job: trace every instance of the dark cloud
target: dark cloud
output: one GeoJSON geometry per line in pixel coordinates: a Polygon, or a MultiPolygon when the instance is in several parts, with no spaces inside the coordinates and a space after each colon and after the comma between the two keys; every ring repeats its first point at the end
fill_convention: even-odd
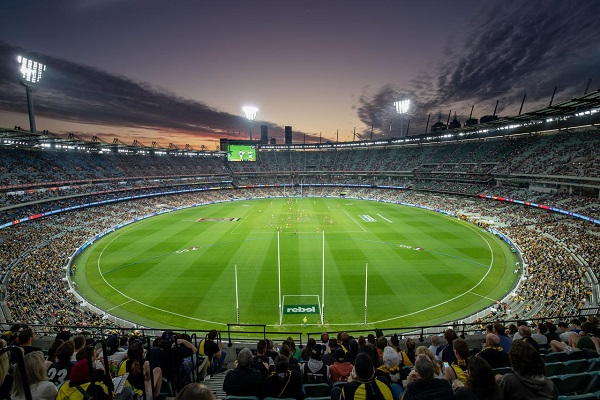
{"type": "MultiPolygon", "coordinates": [[[[583,94],[589,78],[593,81],[592,89],[598,88],[600,80],[600,31],[597,24],[597,17],[600,13],[600,2],[551,0],[525,2],[507,1],[485,2],[485,9],[478,13],[479,17],[467,27],[464,43],[446,50],[439,65],[415,78],[405,87],[400,88],[390,84],[384,86],[374,93],[365,94],[359,99],[358,116],[367,125],[376,127],[381,135],[386,136],[391,121],[397,118],[392,107],[393,101],[403,97],[412,98],[411,134],[423,133],[428,115],[432,113],[432,123],[440,113],[445,123],[449,110],[456,111],[463,123],[474,104],[476,117],[492,113],[495,102],[499,100],[498,113],[502,115],[517,115],[524,93],[528,94],[525,109],[531,110],[547,106],[555,86],[559,88],[555,101],[564,101],[583,94]]],[[[392,135],[400,135],[392,129],[392,135]]]]}
{"type": "MultiPolygon", "coordinates": [[[[108,73],[95,68],[39,54],[28,52],[31,57],[48,65],[42,81],[43,86],[35,90],[35,109],[36,115],[58,120],[123,128],[145,128],[165,132],[181,133],[189,137],[216,139],[229,136],[235,138],[234,132],[248,132],[248,122],[243,116],[235,115],[220,111],[201,102],[184,98],[144,83],[135,81],[127,77],[108,73]]],[[[0,41],[0,110],[22,113],[27,109],[24,89],[18,82],[16,56],[25,50],[0,41]]],[[[269,137],[283,138],[283,128],[276,124],[257,120],[252,123],[255,138],[260,136],[260,124],[269,124],[269,137]]]]}

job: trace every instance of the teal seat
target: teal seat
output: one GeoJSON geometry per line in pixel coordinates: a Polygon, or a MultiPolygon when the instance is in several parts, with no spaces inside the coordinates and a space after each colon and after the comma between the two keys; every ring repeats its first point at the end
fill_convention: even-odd
{"type": "Polygon", "coordinates": [[[582,394],[586,390],[592,379],[592,375],[586,372],[583,373],[571,374],[559,376],[556,380],[553,379],[556,385],[560,395],[565,395],[582,394]]]}
{"type": "Polygon", "coordinates": [[[326,383],[320,383],[316,384],[303,384],[303,390],[307,398],[308,397],[329,397],[331,393],[331,387],[326,383]]]}
{"type": "Polygon", "coordinates": [[[563,352],[557,352],[553,353],[549,353],[545,355],[544,360],[545,363],[559,362],[563,362],[567,360],[567,354],[563,352]]]}
{"type": "Polygon", "coordinates": [[[553,362],[551,363],[546,363],[545,366],[545,375],[548,376],[553,376],[562,374],[563,369],[564,367],[564,363],[562,362],[553,362]]]}
{"type": "Polygon", "coordinates": [[[564,362],[564,366],[561,374],[570,374],[575,373],[586,372],[590,366],[590,362],[586,359],[582,359],[580,360],[571,360],[564,362]]]}
{"type": "Polygon", "coordinates": [[[503,375],[507,373],[512,372],[512,368],[510,367],[499,367],[501,368],[496,368],[492,370],[495,376],[496,375],[503,375]]]}

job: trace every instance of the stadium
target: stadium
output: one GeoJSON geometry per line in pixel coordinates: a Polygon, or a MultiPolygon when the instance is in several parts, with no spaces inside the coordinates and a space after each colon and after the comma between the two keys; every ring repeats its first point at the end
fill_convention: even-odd
{"type": "Polygon", "coordinates": [[[312,334],[326,330],[412,332],[419,337],[453,326],[464,332],[479,332],[487,321],[562,319],[598,313],[599,183],[597,150],[600,144],[600,91],[521,116],[403,139],[319,144],[267,144],[257,141],[254,161],[228,161],[227,150],[213,152],[150,148],[52,135],[13,130],[1,131],[3,313],[6,323],[28,324],[50,332],[67,327],[102,332],[111,327],[138,329],[175,329],[201,333],[214,328],[244,340],[247,330],[263,328],[269,337],[312,334]],[[491,254],[469,244],[469,233],[487,239],[501,263],[486,270],[491,254]],[[399,221],[402,215],[409,220],[406,225],[366,232],[369,220],[399,221]],[[176,280],[178,261],[164,254],[182,254],[203,253],[185,262],[189,271],[176,280]],[[415,264],[398,280],[388,263],[415,264]],[[437,282],[422,271],[437,266],[446,271],[437,282]],[[465,291],[478,294],[468,301],[448,302],[465,291]],[[301,308],[300,316],[283,315],[284,306],[301,308]],[[346,271],[352,284],[336,285],[346,271]],[[428,239],[414,240],[418,233],[429,229],[428,239]],[[283,274],[284,293],[274,290],[283,274]],[[111,248],[101,263],[97,253],[111,248]],[[162,318],[161,313],[193,318],[162,318]],[[368,241],[372,254],[363,249],[361,242],[368,241]],[[457,293],[449,289],[449,280],[460,289],[457,293]],[[461,247],[462,256],[448,249],[461,247]],[[199,313],[189,314],[199,303],[199,313]],[[241,275],[238,298],[238,265],[241,275]],[[192,269],[201,264],[203,272],[192,269]]]}

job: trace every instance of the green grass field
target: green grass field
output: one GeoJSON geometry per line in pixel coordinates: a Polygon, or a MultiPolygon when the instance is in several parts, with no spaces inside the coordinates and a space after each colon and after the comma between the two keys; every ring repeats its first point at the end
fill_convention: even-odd
{"type": "MultiPolygon", "coordinates": [[[[330,328],[363,329],[365,314],[365,278],[368,265],[367,296],[367,326],[384,327],[414,326],[438,323],[460,318],[490,305],[509,291],[516,277],[513,273],[515,259],[506,244],[476,226],[431,211],[377,202],[338,198],[274,198],[239,201],[197,207],[153,217],[130,225],[102,238],[87,249],[75,260],[77,289],[92,303],[118,316],[152,327],[190,329],[223,328],[224,324],[236,322],[235,270],[237,269],[240,323],[280,326],[279,287],[285,302],[282,306],[324,304],[324,324],[330,328]],[[323,269],[325,274],[324,297],[322,291],[323,269]]],[[[282,315],[283,329],[298,328],[306,315],[310,326],[322,324],[319,312],[282,315]]]]}

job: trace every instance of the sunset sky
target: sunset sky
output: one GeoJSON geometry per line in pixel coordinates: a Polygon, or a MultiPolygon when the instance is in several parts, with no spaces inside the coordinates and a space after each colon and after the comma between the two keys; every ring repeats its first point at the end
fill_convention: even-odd
{"type": "Polygon", "coordinates": [[[433,124],[441,114],[444,123],[449,112],[463,123],[474,105],[474,117],[491,114],[498,99],[498,115],[517,115],[524,93],[527,97],[524,112],[546,106],[556,85],[555,104],[583,94],[591,77],[590,91],[600,88],[600,30],[597,24],[600,2],[584,0],[561,1],[391,0],[248,1],[240,0],[66,0],[60,1],[20,0],[1,4],[3,27],[0,37],[0,128],[29,127],[25,90],[19,83],[16,54],[28,54],[47,64],[47,70],[34,95],[37,128],[63,134],[74,132],[90,139],[95,133],[110,142],[115,136],[128,143],[136,139],[144,143],[205,145],[213,150],[221,137],[246,139],[249,127],[241,108],[248,103],[261,109],[251,129],[257,138],[261,124],[269,124],[269,136],[283,142],[283,125],[293,126],[294,142],[328,140],[352,141],[354,128],[359,138],[380,137],[399,136],[399,120],[393,109],[393,100],[411,98],[409,135],[423,134],[429,114],[433,124]]]}

